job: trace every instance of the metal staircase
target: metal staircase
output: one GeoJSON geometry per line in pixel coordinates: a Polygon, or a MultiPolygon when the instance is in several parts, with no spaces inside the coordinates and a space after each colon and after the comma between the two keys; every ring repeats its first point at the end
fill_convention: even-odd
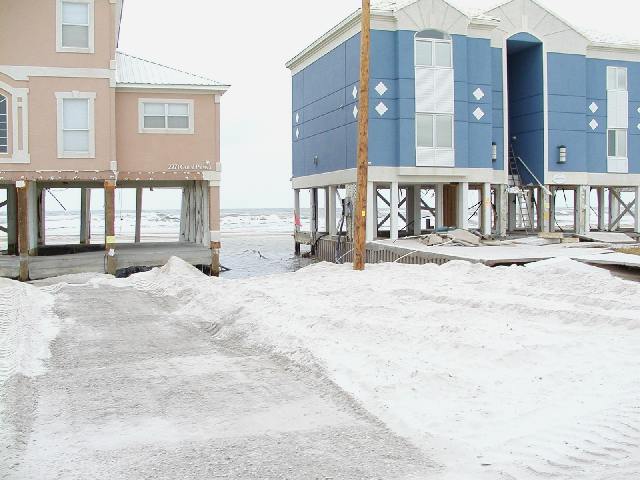
{"type": "Polygon", "coordinates": [[[527,233],[531,233],[534,228],[532,216],[533,206],[533,198],[531,190],[523,188],[523,184],[521,175],[519,165],[522,160],[516,155],[513,144],[510,144],[509,161],[509,194],[516,194],[516,201],[518,209],[516,215],[516,227],[520,218],[520,225],[527,233]]]}

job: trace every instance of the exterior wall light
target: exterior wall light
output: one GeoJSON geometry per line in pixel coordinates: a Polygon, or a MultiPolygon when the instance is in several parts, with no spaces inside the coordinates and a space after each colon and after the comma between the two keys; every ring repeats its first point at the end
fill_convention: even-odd
{"type": "Polygon", "coordinates": [[[497,150],[497,145],[494,141],[492,144],[492,152],[491,157],[493,162],[496,162],[497,160],[498,153],[497,150]]]}
{"type": "Polygon", "coordinates": [[[563,145],[562,145],[558,147],[559,156],[558,159],[558,163],[561,164],[565,164],[567,161],[567,147],[563,145]]]}
{"type": "Polygon", "coordinates": [[[319,160],[318,155],[315,155],[313,161],[315,166],[316,165],[317,167],[319,160]]]}

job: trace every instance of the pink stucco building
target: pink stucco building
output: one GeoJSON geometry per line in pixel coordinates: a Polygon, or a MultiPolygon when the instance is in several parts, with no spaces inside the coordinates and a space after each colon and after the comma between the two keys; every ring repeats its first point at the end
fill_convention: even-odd
{"type": "MultiPolygon", "coordinates": [[[[219,217],[220,147],[220,99],[229,86],[116,51],[124,0],[1,0],[0,5],[0,188],[7,189],[7,225],[0,227],[8,234],[8,250],[0,262],[0,274],[13,277],[14,267],[22,279],[32,276],[39,252],[46,244],[43,208],[45,189],[57,186],[82,189],[83,201],[80,244],[90,244],[90,222],[87,217],[90,189],[105,189],[105,263],[109,272],[136,262],[120,263],[118,242],[114,230],[114,190],[118,188],[137,188],[140,209],[142,188],[178,187],[183,189],[180,244],[198,245],[207,249],[215,273],[220,244],[219,217]]],[[[162,250],[170,252],[171,246],[165,245],[162,250]]],[[[136,239],[139,235],[139,213],[136,239]]]]}

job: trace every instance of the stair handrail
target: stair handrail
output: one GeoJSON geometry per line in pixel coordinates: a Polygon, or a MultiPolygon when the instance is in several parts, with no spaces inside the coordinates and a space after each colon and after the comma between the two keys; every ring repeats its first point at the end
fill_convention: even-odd
{"type": "Polygon", "coordinates": [[[545,185],[543,185],[533,172],[531,170],[521,157],[517,156],[517,160],[519,160],[536,182],[538,186],[542,188],[545,193],[551,197],[552,193],[545,185]]]}

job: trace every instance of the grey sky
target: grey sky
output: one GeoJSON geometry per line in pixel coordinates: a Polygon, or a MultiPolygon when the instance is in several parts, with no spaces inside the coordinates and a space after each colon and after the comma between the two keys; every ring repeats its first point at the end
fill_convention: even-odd
{"type": "MultiPolygon", "coordinates": [[[[361,0],[281,0],[274,2],[252,0],[238,1],[203,0],[126,0],[120,43],[120,50],[232,84],[232,88],[222,99],[222,151],[223,173],[222,208],[259,207],[287,207],[293,205],[290,186],[291,168],[291,130],[290,126],[291,88],[290,74],[284,66],[285,62],[360,6],[361,0]]],[[[538,0],[576,26],[633,38],[640,36],[635,33],[640,11],[637,0],[608,0],[605,4],[591,0],[538,0]]],[[[496,0],[452,0],[457,4],[476,9],[495,6],[496,0]]],[[[177,196],[157,194],[149,206],[172,208],[177,196]]]]}

